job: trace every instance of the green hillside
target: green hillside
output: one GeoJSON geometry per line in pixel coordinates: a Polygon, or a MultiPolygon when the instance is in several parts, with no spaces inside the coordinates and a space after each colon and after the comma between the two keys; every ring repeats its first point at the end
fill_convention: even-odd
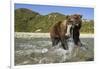
{"type": "MultiPolygon", "coordinates": [[[[24,8],[19,8],[21,9],[16,9],[15,12],[15,32],[49,32],[50,27],[55,23],[57,22],[65,19],[65,15],[58,13],[57,12],[51,13],[47,15],[42,15],[38,13],[28,9],[24,8]]],[[[94,26],[94,22],[92,21],[87,21],[89,22],[85,21],[83,24],[81,31],[81,32],[86,33],[93,33],[94,32],[94,28],[93,28],[94,26]]]]}

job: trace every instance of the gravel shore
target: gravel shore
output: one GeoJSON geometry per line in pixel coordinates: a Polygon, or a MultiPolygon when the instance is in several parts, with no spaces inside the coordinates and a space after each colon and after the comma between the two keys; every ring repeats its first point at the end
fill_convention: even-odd
{"type": "MultiPolygon", "coordinates": [[[[15,34],[14,34],[16,38],[30,38],[34,37],[38,38],[42,37],[40,38],[50,38],[49,33],[36,33],[24,32],[15,32],[15,34]]],[[[90,38],[93,38],[94,36],[94,34],[80,34],[80,37],[83,38],[88,38],[86,37],[90,38]]]]}

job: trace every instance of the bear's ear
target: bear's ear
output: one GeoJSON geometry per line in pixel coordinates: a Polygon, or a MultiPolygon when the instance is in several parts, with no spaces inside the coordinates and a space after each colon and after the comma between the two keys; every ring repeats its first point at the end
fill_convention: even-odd
{"type": "Polygon", "coordinates": [[[80,15],[80,18],[82,18],[82,15],[80,15]]]}
{"type": "Polygon", "coordinates": [[[67,15],[66,18],[67,20],[69,17],[69,15],[67,15]]]}

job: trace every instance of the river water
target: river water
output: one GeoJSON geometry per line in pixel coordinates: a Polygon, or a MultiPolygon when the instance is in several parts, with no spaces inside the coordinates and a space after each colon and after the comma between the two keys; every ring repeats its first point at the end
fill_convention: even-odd
{"type": "Polygon", "coordinates": [[[94,59],[94,38],[81,38],[81,42],[84,44],[87,49],[84,50],[84,48],[79,48],[77,55],[73,56],[74,57],[70,56],[70,58],[67,52],[66,54],[66,51],[62,49],[62,48],[58,46],[55,48],[53,48],[51,44],[52,44],[49,38],[28,38],[30,39],[22,38],[15,38],[15,48],[14,52],[15,51],[14,55],[15,59],[15,65],[27,65],[40,64],[44,64],[57,63],[61,63],[72,62],[76,62],[81,61],[79,62],[84,61],[93,61],[94,59]]]}

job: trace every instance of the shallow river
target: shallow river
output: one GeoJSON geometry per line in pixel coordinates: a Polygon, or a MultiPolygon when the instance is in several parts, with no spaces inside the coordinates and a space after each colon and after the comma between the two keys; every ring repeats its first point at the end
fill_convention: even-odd
{"type": "MultiPolygon", "coordinates": [[[[27,65],[32,64],[30,65],[35,64],[40,64],[55,63],[60,63],[71,62],[86,61],[93,61],[94,59],[94,38],[81,38],[81,42],[89,49],[84,50],[82,49],[81,51],[81,48],[79,52],[76,56],[69,58],[68,56],[66,59],[67,54],[62,56],[62,54],[59,55],[59,53],[55,53],[55,51],[54,51],[55,49],[52,49],[52,45],[50,44],[52,44],[49,38],[33,38],[29,39],[21,38],[15,38],[15,65],[27,65]]],[[[60,48],[55,48],[58,49],[61,51],[66,52],[60,48]]]]}

